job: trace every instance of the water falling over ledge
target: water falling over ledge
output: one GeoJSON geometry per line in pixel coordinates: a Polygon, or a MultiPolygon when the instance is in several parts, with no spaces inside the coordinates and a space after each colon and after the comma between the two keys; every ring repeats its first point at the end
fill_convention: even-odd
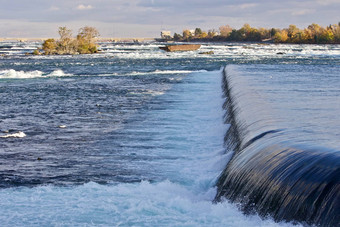
{"type": "Polygon", "coordinates": [[[245,86],[247,82],[238,75],[237,67],[232,65],[224,68],[222,85],[226,99],[224,106],[226,111],[225,122],[231,125],[225,137],[225,142],[228,150],[234,151],[234,155],[220,176],[217,184],[218,190],[215,201],[220,201],[224,198],[241,204],[243,210],[247,213],[256,212],[263,216],[271,216],[277,221],[296,221],[309,225],[334,226],[339,225],[340,196],[340,151],[306,144],[299,144],[292,141],[288,131],[277,126],[275,122],[275,117],[256,92],[245,86]]]}

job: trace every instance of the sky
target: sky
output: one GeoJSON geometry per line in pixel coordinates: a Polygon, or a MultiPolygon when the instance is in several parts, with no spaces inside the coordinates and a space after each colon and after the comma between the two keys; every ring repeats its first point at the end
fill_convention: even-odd
{"type": "Polygon", "coordinates": [[[139,38],[147,37],[151,38],[160,36],[160,30],[167,30],[179,33],[186,29],[200,28],[205,31],[212,29],[218,30],[219,26],[226,25],[238,29],[247,23],[253,27],[276,28],[286,28],[291,24],[295,24],[300,28],[304,28],[313,23],[326,26],[340,22],[340,0],[253,0],[124,0],[0,0],[0,38],[41,38],[58,37],[58,27],[65,26],[71,29],[75,35],[81,27],[88,26],[96,27],[102,37],[139,38]]]}

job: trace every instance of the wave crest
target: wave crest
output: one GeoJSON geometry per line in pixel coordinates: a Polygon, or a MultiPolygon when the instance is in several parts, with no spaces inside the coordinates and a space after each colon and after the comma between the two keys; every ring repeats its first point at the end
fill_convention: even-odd
{"type": "Polygon", "coordinates": [[[30,71],[17,71],[13,69],[8,69],[10,70],[4,70],[0,71],[0,79],[29,79],[34,78],[53,77],[72,76],[72,74],[67,74],[62,71],[63,70],[58,69],[48,74],[46,74],[43,72],[38,70],[30,71]]]}
{"type": "Polygon", "coordinates": [[[21,138],[26,137],[26,134],[24,132],[20,131],[19,132],[8,134],[0,136],[0,138],[21,138]]]}

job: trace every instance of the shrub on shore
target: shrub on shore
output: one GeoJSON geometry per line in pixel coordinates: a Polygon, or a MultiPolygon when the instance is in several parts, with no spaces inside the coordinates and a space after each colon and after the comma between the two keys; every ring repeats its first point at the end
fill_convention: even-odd
{"type": "MultiPolygon", "coordinates": [[[[96,28],[87,26],[80,29],[75,39],[72,36],[72,31],[64,27],[59,27],[58,33],[59,33],[60,37],[58,40],[52,39],[48,39],[43,42],[42,47],[43,54],[48,55],[63,55],[72,54],[70,55],[79,54],[92,54],[98,52],[97,45],[95,42],[96,37],[98,37],[99,33],[96,28]]],[[[40,54],[40,51],[36,51],[32,54],[40,54]]]]}

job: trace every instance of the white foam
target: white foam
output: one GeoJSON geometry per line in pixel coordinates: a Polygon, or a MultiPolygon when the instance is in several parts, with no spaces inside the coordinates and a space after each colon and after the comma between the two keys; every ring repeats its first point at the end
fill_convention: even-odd
{"type": "Polygon", "coordinates": [[[188,70],[154,70],[156,71],[146,72],[137,72],[135,71],[129,74],[130,75],[144,75],[161,74],[189,74],[193,72],[194,71],[188,70]]]}
{"type": "Polygon", "coordinates": [[[188,74],[194,71],[186,70],[156,70],[153,72],[151,73],[158,74],[188,74]]]}
{"type": "Polygon", "coordinates": [[[13,69],[9,69],[11,70],[4,70],[0,71],[0,78],[3,79],[23,79],[34,78],[41,77],[43,74],[43,72],[37,70],[33,71],[26,72],[24,71],[17,71],[13,69]]]}
{"type": "Polygon", "coordinates": [[[63,71],[59,69],[55,70],[49,74],[45,75],[44,74],[43,72],[38,70],[30,71],[17,71],[13,69],[8,69],[10,70],[4,70],[0,71],[0,79],[29,79],[33,78],[52,77],[57,77],[68,76],[72,76],[72,74],[67,74],[63,72],[63,71]]]}
{"type": "Polygon", "coordinates": [[[0,138],[22,138],[26,136],[27,135],[23,132],[19,131],[20,132],[9,134],[8,134],[0,136],[0,138]]]}
{"type": "Polygon", "coordinates": [[[214,204],[211,200],[216,191],[212,190],[204,194],[198,194],[178,184],[169,181],[165,181],[153,184],[145,181],[140,183],[111,185],[101,185],[91,182],[79,187],[61,187],[43,186],[34,188],[8,189],[0,189],[0,207],[1,211],[0,220],[2,226],[49,226],[85,226],[89,225],[96,226],[228,226],[233,227],[254,226],[290,226],[285,223],[276,223],[271,220],[262,220],[257,216],[244,216],[235,205],[225,202],[214,204]]]}
{"type": "Polygon", "coordinates": [[[53,77],[59,77],[68,76],[72,76],[72,74],[67,74],[62,71],[63,70],[57,69],[59,70],[55,70],[51,73],[46,76],[53,77]]]}
{"type": "Polygon", "coordinates": [[[158,96],[162,95],[166,92],[164,91],[156,91],[148,89],[140,92],[131,92],[128,94],[135,95],[145,95],[158,96]]]}

